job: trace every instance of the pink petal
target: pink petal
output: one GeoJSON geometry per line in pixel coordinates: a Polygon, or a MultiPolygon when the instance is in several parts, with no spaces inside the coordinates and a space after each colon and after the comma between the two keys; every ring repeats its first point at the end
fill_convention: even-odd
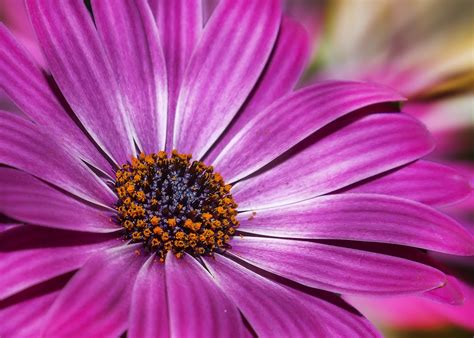
{"type": "Polygon", "coordinates": [[[116,240],[116,236],[76,232],[25,225],[0,232],[0,276],[0,298],[5,298],[31,286],[67,272],[75,270],[81,267],[91,255],[105,249],[122,244],[116,240]]]}
{"type": "Polygon", "coordinates": [[[303,149],[293,155],[285,161],[260,174],[236,184],[233,188],[233,195],[241,210],[255,209],[293,203],[331,192],[346,186],[418,159],[430,152],[433,148],[432,140],[426,128],[413,118],[403,114],[375,114],[361,118],[334,131],[330,129],[319,131],[306,142],[303,149]]]}
{"type": "Polygon", "coordinates": [[[239,337],[244,335],[244,324],[237,308],[231,300],[221,291],[207,271],[191,256],[187,256],[180,260],[176,259],[173,254],[168,254],[165,262],[166,282],[168,293],[168,301],[171,333],[173,337],[222,337],[226,336],[239,337]]]}
{"type": "Polygon", "coordinates": [[[438,313],[440,313],[446,318],[450,321],[458,325],[474,330],[474,324],[472,320],[472,315],[474,312],[474,287],[465,283],[459,283],[458,286],[460,286],[462,292],[465,297],[464,302],[462,305],[447,306],[445,303],[441,304],[431,303],[438,313]]]}
{"type": "Polygon", "coordinates": [[[114,73],[87,9],[81,1],[66,1],[59,6],[55,0],[27,0],[26,2],[33,26],[48,63],[49,69],[58,85],[74,112],[90,135],[103,150],[114,160],[120,164],[125,163],[135,151],[132,138],[131,127],[123,96],[119,89],[114,73]]]}
{"type": "Polygon", "coordinates": [[[37,297],[0,311],[0,320],[2,324],[0,328],[0,334],[4,337],[34,337],[42,328],[44,324],[44,315],[58,296],[59,290],[48,294],[37,297]]]}
{"type": "Polygon", "coordinates": [[[59,294],[60,290],[69,279],[71,274],[67,274],[36,285],[12,296],[0,302],[0,334],[3,337],[35,337],[42,329],[44,325],[44,316],[59,294]]]}
{"type": "Polygon", "coordinates": [[[424,297],[429,299],[443,304],[456,305],[462,305],[464,302],[464,295],[462,289],[463,288],[460,282],[454,277],[450,275],[447,275],[447,282],[443,287],[439,288],[423,293],[424,297]]]}
{"type": "Polygon", "coordinates": [[[220,0],[202,0],[202,6],[203,16],[204,22],[207,22],[211,16],[218,4],[220,0]]]}
{"type": "Polygon", "coordinates": [[[23,225],[24,224],[18,223],[8,222],[6,223],[2,220],[0,223],[0,232],[23,225]]]}
{"type": "Polygon", "coordinates": [[[206,26],[201,38],[191,59],[183,78],[176,110],[173,147],[183,152],[193,154],[195,158],[199,159],[217,139],[243,104],[257,81],[269,57],[277,36],[280,22],[280,1],[274,0],[249,1],[245,0],[223,0],[219,4],[206,26]]]}
{"type": "MultiPolygon", "coordinates": [[[[468,178],[471,189],[474,189],[474,162],[464,161],[449,161],[443,160],[443,162],[448,164],[452,168],[458,171],[463,177],[468,178]]],[[[458,213],[462,212],[466,215],[465,211],[469,212],[469,210],[474,210],[474,191],[469,196],[460,202],[453,205],[449,208],[458,213]]],[[[470,222],[473,224],[473,230],[474,228],[474,223],[470,222]]]]}
{"type": "Polygon", "coordinates": [[[64,193],[59,191],[28,174],[18,170],[7,168],[0,168],[0,185],[2,188],[2,194],[0,194],[0,212],[18,220],[29,223],[62,229],[66,229],[80,231],[103,232],[108,232],[115,231],[119,229],[118,225],[111,220],[112,212],[94,208],[64,193]]]}
{"type": "Polygon", "coordinates": [[[429,266],[413,261],[397,257],[349,248],[303,241],[254,237],[246,237],[242,238],[234,237],[231,243],[232,247],[231,253],[261,268],[307,286],[344,294],[389,295],[410,293],[430,290],[443,285],[446,277],[442,272],[429,266]]]}
{"type": "Polygon", "coordinates": [[[411,295],[409,296],[383,297],[361,297],[359,296],[343,297],[349,302],[362,312],[370,321],[379,323],[385,327],[395,328],[399,330],[404,330],[408,328],[422,329],[437,328],[446,324],[447,320],[440,314],[426,305],[428,301],[418,296],[411,295]]]}
{"type": "Polygon", "coordinates": [[[49,337],[68,337],[75,336],[79,331],[83,337],[117,337],[127,329],[127,320],[130,308],[132,286],[136,278],[138,272],[144,261],[143,256],[137,256],[134,252],[140,246],[136,245],[128,245],[121,247],[96,253],[75,275],[62,291],[47,314],[45,329],[42,335],[49,337]]]}
{"type": "Polygon", "coordinates": [[[28,120],[15,114],[0,111],[0,133],[3,137],[0,141],[0,163],[8,165],[25,171],[88,201],[108,206],[112,205],[116,199],[115,194],[79,159],[74,157],[63,148],[58,145],[56,141],[28,120]]]}
{"type": "Polygon", "coordinates": [[[275,337],[284,332],[286,336],[299,337],[305,337],[310,331],[314,336],[325,337],[333,337],[337,335],[348,337],[361,337],[378,336],[368,322],[357,315],[317,297],[313,297],[267,279],[220,255],[216,255],[214,259],[205,258],[206,265],[211,272],[220,288],[235,302],[259,337],[275,337]]]}
{"type": "Polygon", "coordinates": [[[333,239],[388,243],[404,245],[459,255],[474,255],[474,237],[455,220],[432,208],[420,203],[390,196],[370,194],[355,194],[345,193],[314,198],[303,202],[273,209],[260,210],[255,213],[247,212],[239,214],[240,224],[239,229],[246,232],[278,237],[320,239],[333,239]]]}
{"type": "Polygon", "coordinates": [[[154,0],[150,0],[150,6],[155,17],[159,32],[165,57],[168,80],[168,107],[167,138],[166,147],[169,152],[172,146],[175,115],[176,108],[179,92],[185,69],[191,57],[193,51],[196,45],[202,29],[202,12],[201,1],[197,0],[176,0],[170,1],[154,0]]]}
{"type": "Polygon", "coordinates": [[[277,101],[265,109],[262,109],[250,119],[246,125],[242,127],[214,161],[213,164],[228,182],[236,181],[254,172],[329,123],[353,111],[366,106],[377,103],[403,100],[401,96],[390,89],[369,83],[343,82],[336,81],[320,83],[293,93],[277,101]]]}
{"type": "Polygon", "coordinates": [[[1,21],[12,31],[12,33],[21,44],[25,46],[26,49],[36,62],[44,68],[45,61],[35,38],[35,35],[28,16],[25,5],[23,1],[9,0],[0,0],[0,5],[2,8],[2,17],[1,21]]]}
{"type": "Polygon", "coordinates": [[[359,308],[370,318],[386,326],[404,329],[412,328],[427,329],[454,324],[472,330],[474,329],[474,323],[471,316],[474,312],[474,288],[464,283],[458,283],[466,299],[463,305],[450,305],[443,302],[434,302],[430,299],[424,297],[414,296],[404,296],[385,298],[371,298],[351,297],[350,302],[359,308]]]}
{"type": "Polygon", "coordinates": [[[255,115],[263,110],[272,103],[290,92],[300,77],[307,63],[309,55],[309,43],[307,34],[303,27],[296,22],[284,16],[281,26],[279,34],[270,58],[264,70],[258,83],[242,109],[236,116],[217,144],[206,157],[206,161],[211,164],[229,142],[255,115]]]}
{"type": "Polygon", "coordinates": [[[57,139],[58,143],[67,145],[69,151],[103,171],[112,174],[111,167],[86,136],[66,113],[59,100],[54,94],[49,82],[43,71],[34,61],[6,28],[0,24],[0,74],[0,87],[27,116],[57,139]]]}
{"type": "Polygon", "coordinates": [[[128,336],[132,338],[136,337],[139,338],[170,337],[168,308],[164,265],[156,261],[155,257],[151,256],[139,271],[133,290],[131,308],[129,322],[128,336]]]}
{"type": "Polygon", "coordinates": [[[414,200],[431,205],[445,205],[454,203],[465,198],[470,194],[472,189],[467,178],[462,175],[455,170],[443,165],[426,161],[419,161],[358,183],[344,190],[345,192],[358,193],[372,193],[392,195],[414,200]]]}
{"type": "Polygon", "coordinates": [[[146,0],[128,1],[100,0],[92,2],[94,16],[99,34],[118,80],[131,121],[134,127],[134,138],[141,149],[147,153],[155,152],[164,148],[166,136],[167,105],[168,93],[167,89],[166,66],[155,21],[146,0]]]}

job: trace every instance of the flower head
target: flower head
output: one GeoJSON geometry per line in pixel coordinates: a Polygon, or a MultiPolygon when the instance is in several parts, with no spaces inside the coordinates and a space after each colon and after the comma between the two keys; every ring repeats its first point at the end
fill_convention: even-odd
{"type": "Polygon", "coordinates": [[[298,23],[282,17],[278,0],[246,1],[221,1],[204,26],[200,1],[92,1],[92,16],[81,2],[65,1],[59,8],[54,0],[27,0],[30,16],[49,67],[40,70],[5,28],[0,27],[0,86],[25,114],[0,113],[0,149],[1,177],[0,212],[23,224],[1,232],[0,287],[2,334],[61,336],[117,336],[126,331],[129,336],[267,336],[375,336],[379,335],[359,313],[342,301],[338,294],[390,295],[429,292],[445,285],[447,275],[431,266],[419,248],[460,255],[473,254],[474,240],[458,223],[431,207],[461,199],[471,190],[462,177],[449,168],[419,159],[432,151],[433,143],[427,130],[416,120],[392,108],[402,97],[391,89],[371,83],[328,81],[293,91],[308,58],[308,40],[298,23]]]}

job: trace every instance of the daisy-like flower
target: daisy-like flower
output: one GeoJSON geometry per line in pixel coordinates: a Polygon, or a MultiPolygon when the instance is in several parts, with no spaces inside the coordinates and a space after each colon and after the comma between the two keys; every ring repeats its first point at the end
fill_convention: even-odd
{"type": "Polygon", "coordinates": [[[222,0],[206,21],[199,1],[92,1],[92,15],[80,1],[27,0],[28,11],[48,65],[47,70],[40,69],[4,27],[0,27],[0,86],[22,111],[23,115],[0,112],[0,174],[0,210],[14,222],[0,233],[0,332],[2,336],[85,336],[176,337],[274,336],[366,337],[379,335],[369,322],[340,298],[339,294],[382,295],[428,293],[435,297],[452,291],[444,273],[432,266],[421,249],[459,255],[473,255],[474,239],[463,227],[433,207],[458,201],[470,192],[469,184],[452,169],[420,159],[433,149],[433,142],[424,126],[412,117],[394,111],[392,103],[404,100],[399,94],[383,86],[359,82],[323,82],[298,90],[293,89],[305,66],[309,50],[305,31],[295,22],[282,16],[278,0],[222,0]]]}

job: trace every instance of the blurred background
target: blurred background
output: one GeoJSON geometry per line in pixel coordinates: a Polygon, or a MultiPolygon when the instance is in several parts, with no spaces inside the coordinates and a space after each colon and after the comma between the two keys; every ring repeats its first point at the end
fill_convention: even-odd
{"type": "MultiPolygon", "coordinates": [[[[401,109],[421,119],[435,136],[437,148],[432,155],[433,159],[456,167],[469,177],[474,187],[474,0],[356,0],[310,1],[287,1],[287,11],[304,23],[311,36],[313,51],[312,63],[307,72],[305,81],[310,82],[324,79],[367,80],[385,84],[398,90],[409,99],[401,109]]],[[[438,254],[435,259],[458,279],[465,299],[455,304],[448,304],[414,296],[372,299],[351,298],[347,299],[368,317],[389,337],[474,337],[474,258],[450,259],[438,254]]],[[[474,195],[467,200],[445,210],[464,224],[469,230],[474,231],[474,195]]]]}
{"type": "MultiPolygon", "coordinates": [[[[362,80],[382,83],[396,89],[409,99],[401,109],[421,119],[432,132],[437,142],[437,150],[432,154],[433,159],[456,167],[469,177],[474,187],[474,0],[285,0],[284,4],[287,14],[299,21],[306,27],[312,44],[312,57],[301,86],[323,79],[362,80]]],[[[387,337],[399,338],[418,337],[474,337],[474,257],[456,258],[437,255],[433,258],[458,279],[458,287],[464,294],[464,299],[458,299],[448,304],[425,298],[412,296],[388,298],[346,298],[375,323],[387,337]]],[[[0,0],[0,21],[7,25],[35,57],[38,63],[46,68],[46,63],[36,43],[22,0],[0,0]]],[[[445,210],[474,232],[474,196],[445,210]]],[[[16,109],[9,101],[0,93],[0,108],[16,109]]],[[[204,0],[208,10],[217,4],[217,0],[204,0]]]]}

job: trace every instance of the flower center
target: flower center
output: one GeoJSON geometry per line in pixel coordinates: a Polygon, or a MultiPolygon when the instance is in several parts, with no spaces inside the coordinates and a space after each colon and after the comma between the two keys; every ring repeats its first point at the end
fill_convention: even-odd
{"type": "Polygon", "coordinates": [[[213,172],[213,168],[198,161],[191,162],[191,155],[180,154],[174,149],[170,157],[163,151],[153,154],[140,154],[137,158],[133,157],[130,163],[124,164],[116,173],[115,187],[119,198],[116,204],[118,221],[125,229],[125,237],[133,242],[142,242],[146,250],[156,255],[163,262],[168,252],[172,251],[176,257],[181,258],[185,252],[194,255],[205,255],[212,256],[214,252],[223,252],[230,247],[229,242],[239,224],[236,218],[236,205],[230,193],[231,185],[226,185],[221,175],[213,172]]]}

